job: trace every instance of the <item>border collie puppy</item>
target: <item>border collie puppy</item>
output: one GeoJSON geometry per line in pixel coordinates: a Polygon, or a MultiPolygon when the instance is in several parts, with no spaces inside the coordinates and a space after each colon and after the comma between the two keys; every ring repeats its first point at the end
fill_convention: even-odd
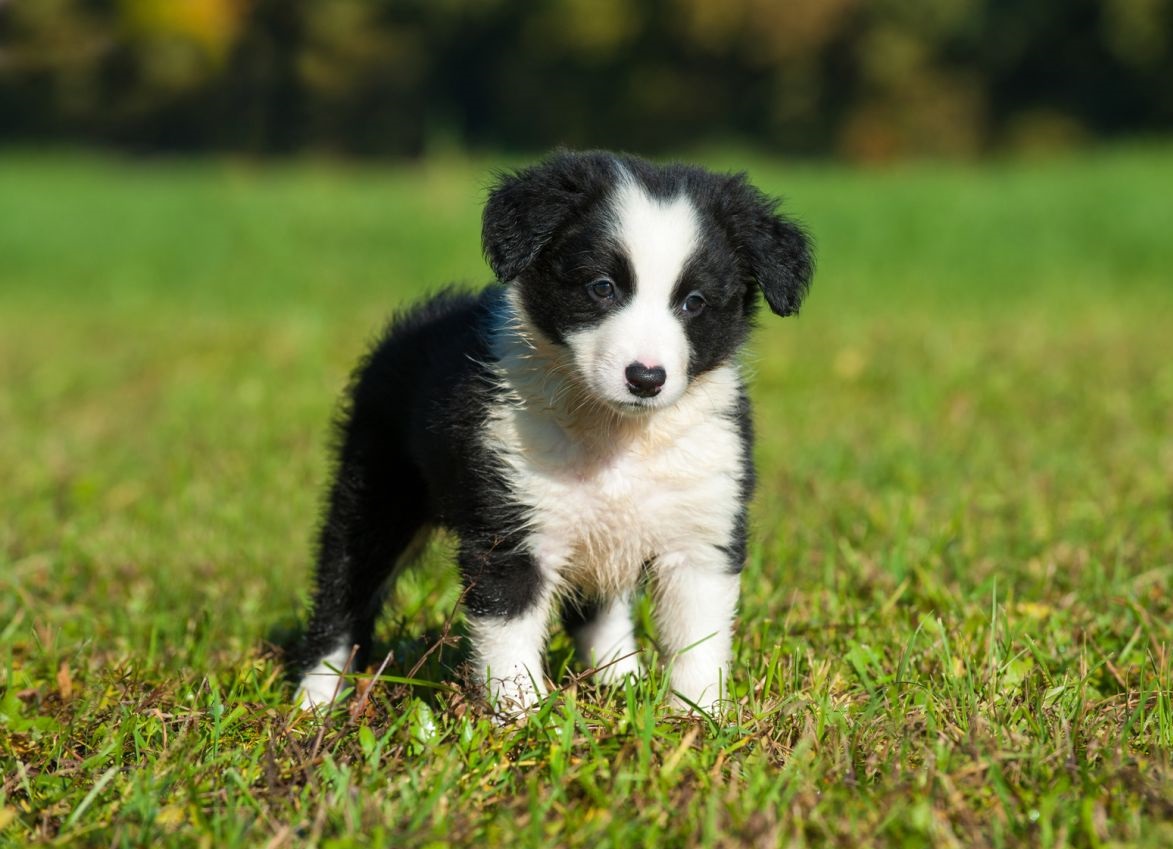
{"type": "Polygon", "coordinates": [[[383,591],[427,530],[440,525],[455,532],[475,672],[497,709],[511,714],[529,709],[544,692],[543,655],[550,623],[560,609],[583,661],[601,666],[604,682],[640,672],[631,616],[632,594],[646,582],[653,596],[659,644],[678,706],[710,708],[721,699],[731,658],[732,631],[746,546],[746,509],[754,481],[750,409],[737,358],[751,328],[760,293],[774,314],[796,314],[812,277],[812,252],[805,233],[741,175],[716,174],[688,165],[659,166],[625,154],[561,152],[534,167],[500,177],[483,214],[483,250],[499,282],[474,295],[449,290],[399,315],[355,373],[340,434],[336,474],[319,543],[312,617],[294,659],[304,707],[329,703],[342,688],[341,672],[364,665],[383,591]]]}

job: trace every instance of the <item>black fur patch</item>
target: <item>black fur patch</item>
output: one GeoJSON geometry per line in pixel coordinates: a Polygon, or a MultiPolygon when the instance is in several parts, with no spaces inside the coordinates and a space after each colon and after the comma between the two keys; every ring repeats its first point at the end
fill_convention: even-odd
{"type": "Polygon", "coordinates": [[[383,585],[399,557],[422,528],[439,525],[454,529],[460,540],[459,561],[466,586],[466,606],[475,613],[508,616],[526,610],[540,586],[539,574],[521,544],[522,513],[505,483],[499,461],[481,445],[480,429],[499,392],[484,364],[490,361],[488,335],[504,291],[495,285],[477,296],[449,290],[396,317],[355,373],[339,428],[339,463],[320,535],[314,612],[293,663],[303,670],[344,642],[368,647],[383,585]]]}

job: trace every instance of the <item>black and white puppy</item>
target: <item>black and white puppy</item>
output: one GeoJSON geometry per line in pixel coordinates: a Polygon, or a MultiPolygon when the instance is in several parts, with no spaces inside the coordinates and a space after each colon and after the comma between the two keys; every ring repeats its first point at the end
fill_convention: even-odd
{"type": "Polygon", "coordinates": [[[364,665],[383,590],[427,530],[440,525],[455,532],[475,671],[500,710],[530,708],[544,691],[543,655],[550,624],[560,606],[583,661],[604,666],[605,681],[640,672],[631,616],[632,596],[646,581],[653,595],[659,646],[679,705],[714,706],[724,691],[746,542],[746,507],[753,485],[750,409],[736,356],[749,335],[760,291],[774,314],[796,313],[812,278],[812,253],[805,233],[741,175],[723,175],[684,165],[659,166],[628,155],[558,152],[542,164],[502,177],[491,192],[483,217],[483,248],[499,283],[477,294],[443,293],[398,316],[355,374],[341,436],[336,477],[320,538],[313,614],[296,658],[303,706],[327,704],[341,688],[340,671],[364,665]]]}

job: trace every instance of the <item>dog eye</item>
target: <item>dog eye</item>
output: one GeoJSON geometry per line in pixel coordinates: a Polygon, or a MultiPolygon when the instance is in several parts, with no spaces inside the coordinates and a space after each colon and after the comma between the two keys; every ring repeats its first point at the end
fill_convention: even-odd
{"type": "Polygon", "coordinates": [[[606,278],[601,278],[590,283],[587,288],[589,293],[594,300],[602,304],[610,304],[616,299],[616,292],[615,287],[612,281],[606,278]]]}
{"type": "Polygon", "coordinates": [[[682,311],[689,316],[695,316],[702,312],[707,305],[705,298],[698,292],[693,292],[685,298],[681,306],[682,311]]]}

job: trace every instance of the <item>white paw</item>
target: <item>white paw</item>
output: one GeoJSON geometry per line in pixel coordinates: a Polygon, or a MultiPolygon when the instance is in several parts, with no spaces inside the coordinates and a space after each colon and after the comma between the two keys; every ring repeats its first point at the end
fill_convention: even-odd
{"type": "Polygon", "coordinates": [[[691,658],[686,654],[677,657],[669,675],[673,691],[669,704],[673,710],[685,713],[695,713],[698,709],[710,715],[718,715],[729,704],[726,693],[728,682],[728,666],[724,663],[713,664],[691,658]]]}
{"type": "Polygon", "coordinates": [[[351,650],[339,649],[324,658],[303,676],[298,687],[298,701],[301,708],[308,711],[316,711],[325,709],[349,694],[350,688],[345,676],[346,667],[351,658],[351,650]]]}
{"type": "Polygon", "coordinates": [[[593,620],[580,627],[575,634],[576,655],[590,667],[598,670],[593,676],[596,681],[604,685],[618,684],[630,676],[640,677],[644,673],[633,631],[630,598],[623,596],[607,601],[596,614],[593,620]]]}
{"type": "Polygon", "coordinates": [[[332,684],[327,686],[320,685],[315,682],[309,682],[304,679],[299,686],[298,699],[300,708],[304,711],[316,711],[328,709],[334,702],[339,701],[344,697],[342,688],[332,684]]]}
{"type": "Polygon", "coordinates": [[[497,724],[506,724],[522,720],[534,711],[546,692],[544,683],[527,672],[520,672],[507,677],[490,677],[486,684],[488,698],[497,724]]]}

